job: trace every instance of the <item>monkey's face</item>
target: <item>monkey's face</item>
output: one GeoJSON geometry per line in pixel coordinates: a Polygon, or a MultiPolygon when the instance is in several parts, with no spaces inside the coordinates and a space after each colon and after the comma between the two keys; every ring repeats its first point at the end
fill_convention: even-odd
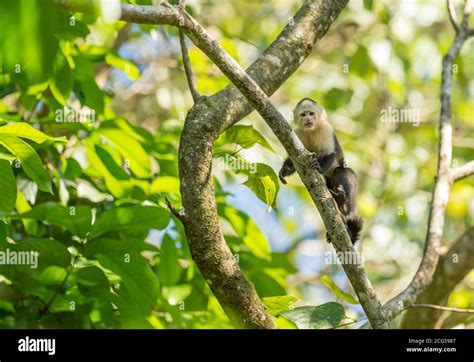
{"type": "Polygon", "coordinates": [[[295,116],[296,122],[299,128],[306,130],[312,130],[316,128],[319,124],[323,116],[324,109],[318,104],[308,100],[305,100],[298,105],[295,110],[295,116]]]}

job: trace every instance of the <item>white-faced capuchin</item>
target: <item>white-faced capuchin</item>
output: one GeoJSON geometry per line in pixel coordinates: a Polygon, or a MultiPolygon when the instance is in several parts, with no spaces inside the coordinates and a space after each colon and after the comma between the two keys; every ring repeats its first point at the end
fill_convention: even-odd
{"type": "MultiPolygon", "coordinates": [[[[351,168],[345,167],[344,155],[333,128],[329,123],[327,119],[327,115],[323,107],[313,100],[308,98],[303,98],[296,106],[294,112],[294,119],[296,126],[295,132],[298,136],[306,149],[314,154],[314,160],[312,164],[325,178],[327,187],[333,195],[352,242],[354,244],[358,240],[363,223],[357,211],[356,200],[358,189],[358,181],[357,176],[351,168]]],[[[284,163],[279,173],[279,177],[282,183],[286,184],[285,177],[289,176],[296,171],[290,158],[287,158],[284,163]]],[[[327,240],[331,242],[328,233],[327,240]]]]}

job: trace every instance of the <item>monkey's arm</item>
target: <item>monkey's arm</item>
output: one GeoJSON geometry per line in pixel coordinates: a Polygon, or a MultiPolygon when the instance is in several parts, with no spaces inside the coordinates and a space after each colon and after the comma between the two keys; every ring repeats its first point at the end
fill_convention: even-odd
{"type": "Polygon", "coordinates": [[[289,176],[296,172],[296,170],[290,158],[287,158],[284,162],[282,167],[279,173],[279,176],[280,180],[283,184],[287,184],[285,177],[289,176]]]}

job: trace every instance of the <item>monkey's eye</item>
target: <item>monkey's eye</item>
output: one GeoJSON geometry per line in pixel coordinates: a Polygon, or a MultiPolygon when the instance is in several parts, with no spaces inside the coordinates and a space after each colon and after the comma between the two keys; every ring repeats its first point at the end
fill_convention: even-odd
{"type": "Polygon", "coordinates": [[[300,117],[304,117],[305,115],[305,114],[303,111],[301,114],[300,112],[300,117]]]}
{"type": "Polygon", "coordinates": [[[314,112],[310,112],[309,114],[310,116],[314,116],[315,113],[314,112]]]}

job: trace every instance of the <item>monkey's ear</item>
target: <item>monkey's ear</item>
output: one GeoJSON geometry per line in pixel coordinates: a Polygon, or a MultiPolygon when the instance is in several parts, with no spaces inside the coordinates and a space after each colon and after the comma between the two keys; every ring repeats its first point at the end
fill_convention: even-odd
{"type": "Polygon", "coordinates": [[[320,119],[324,121],[327,121],[328,117],[326,112],[324,108],[322,106],[321,109],[320,119]]]}

